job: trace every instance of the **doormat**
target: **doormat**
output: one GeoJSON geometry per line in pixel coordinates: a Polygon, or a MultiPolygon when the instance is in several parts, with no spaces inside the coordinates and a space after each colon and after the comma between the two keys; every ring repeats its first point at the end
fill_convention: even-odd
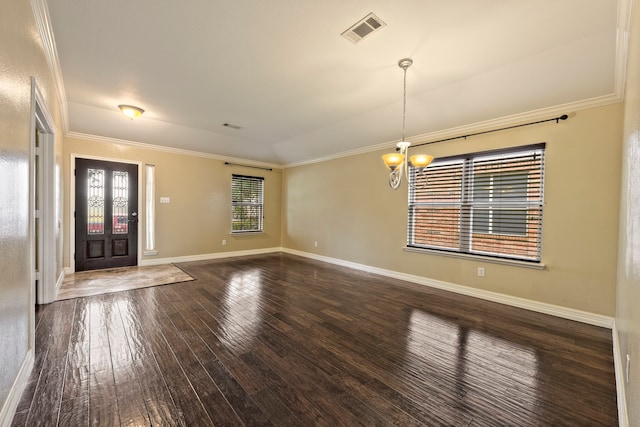
{"type": "Polygon", "coordinates": [[[143,288],[195,280],[194,278],[173,264],[162,264],[164,265],[127,267],[78,272],[66,276],[58,291],[56,300],[63,300],[143,288]]]}

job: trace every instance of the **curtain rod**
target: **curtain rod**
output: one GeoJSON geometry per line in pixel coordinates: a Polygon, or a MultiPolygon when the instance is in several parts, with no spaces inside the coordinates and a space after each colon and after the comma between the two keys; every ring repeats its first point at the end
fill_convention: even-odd
{"type": "Polygon", "coordinates": [[[231,165],[244,167],[260,169],[270,171],[274,170],[271,168],[261,167],[257,166],[240,164],[228,162],[225,161],[224,164],[227,165],[231,165]]]}
{"type": "MultiPolygon", "coordinates": [[[[437,140],[419,144],[411,145],[410,149],[411,148],[447,141],[464,138],[465,139],[468,137],[500,131],[505,130],[537,124],[543,123],[551,121],[556,121],[557,124],[561,120],[566,120],[569,116],[566,114],[560,116],[553,118],[532,122],[496,129],[485,131],[454,137],[437,140]]],[[[396,152],[400,149],[396,148],[396,152]]]]}

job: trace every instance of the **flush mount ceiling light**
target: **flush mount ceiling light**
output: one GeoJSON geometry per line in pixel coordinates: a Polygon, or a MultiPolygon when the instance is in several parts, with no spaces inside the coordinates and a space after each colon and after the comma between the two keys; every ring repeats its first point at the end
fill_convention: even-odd
{"type": "MultiPolygon", "coordinates": [[[[398,66],[403,69],[404,74],[403,93],[403,111],[402,134],[402,140],[396,144],[396,153],[386,154],[382,156],[384,162],[386,166],[390,171],[389,182],[390,187],[395,190],[399,188],[402,180],[403,170],[406,179],[409,165],[408,156],[408,149],[411,143],[405,140],[406,106],[406,74],[408,67],[412,65],[413,61],[409,58],[405,58],[398,61],[398,66]]],[[[421,155],[414,155],[410,157],[410,165],[416,168],[421,172],[432,162],[433,156],[419,154],[421,155]]]]}
{"type": "Polygon", "coordinates": [[[144,110],[138,107],[129,105],[118,105],[118,107],[123,115],[127,117],[132,120],[141,116],[144,112],[144,110]]]}

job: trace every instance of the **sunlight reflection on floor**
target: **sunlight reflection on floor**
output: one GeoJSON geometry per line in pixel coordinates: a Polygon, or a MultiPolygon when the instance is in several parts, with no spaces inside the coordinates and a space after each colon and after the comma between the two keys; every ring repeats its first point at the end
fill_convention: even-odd
{"type": "Polygon", "coordinates": [[[255,269],[234,274],[227,284],[223,303],[226,310],[222,327],[225,333],[221,336],[221,340],[231,348],[237,349],[240,346],[246,346],[248,342],[257,334],[262,322],[259,309],[262,291],[262,282],[260,270],[255,269]]]}
{"type": "Polygon", "coordinates": [[[533,348],[505,340],[478,330],[467,328],[420,310],[413,310],[410,316],[407,344],[407,363],[414,365],[410,368],[437,379],[445,394],[457,395],[460,403],[457,409],[473,415],[479,408],[487,407],[486,396],[488,392],[495,397],[490,404],[495,408],[496,420],[500,420],[500,413],[513,414],[511,406],[517,406],[529,411],[534,417],[538,390],[538,356],[533,348]],[[498,375],[494,374],[497,366],[502,372],[498,375]]]}

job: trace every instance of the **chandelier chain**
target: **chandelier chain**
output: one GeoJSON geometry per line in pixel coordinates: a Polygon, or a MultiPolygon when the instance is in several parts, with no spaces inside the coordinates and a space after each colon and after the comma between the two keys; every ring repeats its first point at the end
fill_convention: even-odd
{"type": "Polygon", "coordinates": [[[405,139],[405,135],[406,115],[406,93],[407,93],[406,89],[407,83],[406,85],[407,71],[407,66],[403,66],[404,75],[403,84],[403,112],[402,133],[402,140],[404,143],[405,139]]]}

